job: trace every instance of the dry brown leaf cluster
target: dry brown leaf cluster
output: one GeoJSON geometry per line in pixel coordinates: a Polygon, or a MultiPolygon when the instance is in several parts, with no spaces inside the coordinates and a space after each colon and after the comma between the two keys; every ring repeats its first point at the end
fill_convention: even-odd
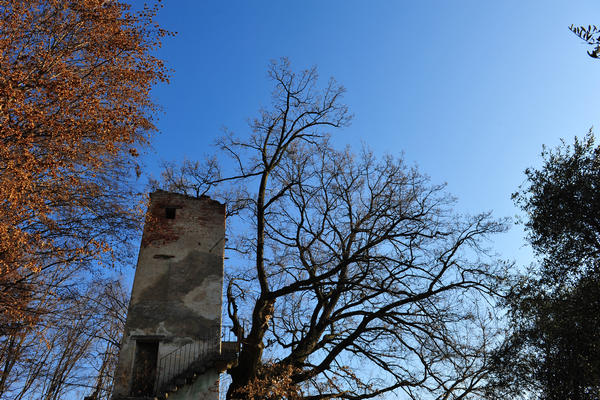
{"type": "Polygon", "coordinates": [[[157,83],[167,80],[167,71],[162,62],[150,53],[167,33],[152,22],[159,5],[135,11],[122,1],[86,0],[0,0],[0,294],[0,334],[10,334],[33,322],[44,310],[36,308],[36,287],[46,271],[62,269],[67,272],[93,263],[115,249],[115,239],[126,240],[120,234],[133,226],[137,208],[129,186],[138,149],[148,143],[154,128],[152,115],[156,108],[150,97],[150,89],[157,83]]]}
{"type": "Polygon", "coordinates": [[[297,384],[292,380],[292,375],[301,372],[298,368],[294,368],[293,366],[274,363],[265,363],[260,368],[259,374],[245,386],[237,391],[237,395],[249,400],[300,400],[304,398],[301,390],[297,384]]]}

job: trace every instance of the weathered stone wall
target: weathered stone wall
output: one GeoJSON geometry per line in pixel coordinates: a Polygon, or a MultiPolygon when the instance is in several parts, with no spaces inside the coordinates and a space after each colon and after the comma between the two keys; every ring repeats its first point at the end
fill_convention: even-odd
{"type": "Polygon", "coordinates": [[[215,400],[219,398],[219,377],[220,375],[218,371],[214,369],[210,369],[201,376],[197,378],[193,383],[169,395],[168,400],[215,400]]]}
{"type": "MultiPolygon", "coordinates": [[[[128,396],[130,392],[136,340],[159,340],[158,359],[185,344],[205,340],[208,335],[218,334],[221,323],[224,245],[225,237],[225,206],[207,197],[196,198],[160,191],[152,194],[141,244],[118,366],[115,375],[114,397],[128,396]],[[175,217],[171,220],[172,210],[175,209],[175,217]]],[[[213,338],[220,343],[220,337],[213,338]]]]}

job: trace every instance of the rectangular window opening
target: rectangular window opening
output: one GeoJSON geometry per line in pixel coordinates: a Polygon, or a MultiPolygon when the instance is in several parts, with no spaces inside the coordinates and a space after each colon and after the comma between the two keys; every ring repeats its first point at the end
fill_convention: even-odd
{"type": "Polygon", "coordinates": [[[175,219],[176,213],[176,208],[171,207],[167,207],[166,209],[165,207],[165,217],[168,219],[175,219]]]}

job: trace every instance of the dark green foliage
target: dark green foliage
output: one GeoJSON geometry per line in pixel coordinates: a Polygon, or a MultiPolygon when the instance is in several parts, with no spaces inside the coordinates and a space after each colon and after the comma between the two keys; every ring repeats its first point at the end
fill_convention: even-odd
{"type": "Polygon", "coordinates": [[[513,197],[516,203],[527,215],[526,226],[528,238],[541,262],[528,276],[522,277],[516,282],[506,300],[511,324],[511,336],[496,354],[493,378],[497,391],[489,396],[495,398],[537,398],[545,400],[600,400],[600,274],[598,269],[600,224],[600,174],[599,149],[595,146],[593,133],[589,132],[582,140],[576,139],[571,147],[563,142],[557,149],[544,149],[542,153],[543,162],[541,168],[525,170],[527,181],[513,197]]]}
{"type": "Polygon", "coordinates": [[[577,26],[572,25],[568,27],[572,32],[583,40],[588,44],[593,47],[594,50],[588,51],[588,55],[593,58],[600,58],[600,30],[597,26],[593,25],[583,26],[577,26]]]}
{"type": "Polygon", "coordinates": [[[545,400],[596,400],[600,398],[600,320],[600,276],[592,275],[581,278],[576,286],[551,293],[546,293],[538,288],[534,279],[519,286],[511,296],[512,318],[514,333],[496,356],[496,385],[501,395],[491,396],[497,398],[526,397],[536,392],[538,398],[545,400]]]}
{"type": "Polygon", "coordinates": [[[540,169],[526,169],[527,182],[513,197],[517,205],[526,212],[528,219],[525,224],[530,242],[543,263],[540,271],[547,285],[563,284],[597,268],[597,262],[600,251],[600,151],[594,144],[594,137],[591,131],[581,140],[576,138],[572,147],[565,144],[555,150],[544,148],[542,154],[544,162],[540,169]]]}

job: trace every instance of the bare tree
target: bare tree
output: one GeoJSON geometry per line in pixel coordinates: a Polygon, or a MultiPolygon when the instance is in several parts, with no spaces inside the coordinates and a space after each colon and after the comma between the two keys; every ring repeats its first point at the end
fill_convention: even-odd
{"type": "Polygon", "coordinates": [[[47,308],[52,310],[39,318],[35,326],[27,330],[20,330],[2,338],[0,350],[0,359],[3,366],[0,384],[0,397],[14,400],[36,398],[48,400],[62,399],[69,392],[78,391],[91,392],[91,398],[95,400],[104,400],[109,398],[112,384],[112,375],[118,353],[119,340],[123,330],[127,305],[125,300],[126,295],[119,281],[113,281],[104,279],[78,286],[58,285],[48,285],[52,294],[44,296],[47,308]]]}
{"type": "Polygon", "coordinates": [[[366,149],[359,154],[332,149],[325,130],[344,126],[351,120],[347,107],[339,103],[344,90],[332,80],[323,90],[317,90],[315,68],[295,75],[286,60],[271,66],[270,76],[275,84],[272,107],[251,122],[252,134],[243,139],[230,134],[217,143],[221,150],[232,158],[235,172],[227,176],[213,164],[201,168],[190,163],[178,169],[172,165],[165,170],[163,187],[190,194],[207,193],[228,201],[239,220],[229,222],[236,230],[230,233],[229,248],[244,257],[234,257],[227,294],[228,314],[243,345],[237,365],[228,370],[232,380],[228,393],[228,399],[332,399],[363,399],[377,397],[385,393],[403,391],[409,398],[419,398],[425,393],[440,399],[460,399],[480,391],[485,382],[488,350],[496,333],[489,307],[503,275],[503,265],[492,258],[481,243],[490,235],[505,230],[504,222],[492,220],[488,213],[465,217],[452,212],[453,198],[445,193],[444,186],[431,184],[426,176],[390,155],[379,160],[366,149]],[[251,329],[245,332],[242,327],[246,321],[251,329]]]}
{"type": "Polygon", "coordinates": [[[91,393],[87,398],[91,400],[109,400],[112,392],[113,376],[118,359],[121,340],[124,330],[128,305],[129,295],[124,288],[121,281],[116,280],[103,285],[101,293],[96,302],[98,314],[100,318],[93,332],[94,342],[86,360],[86,366],[90,372],[88,382],[93,383],[91,393]]]}

